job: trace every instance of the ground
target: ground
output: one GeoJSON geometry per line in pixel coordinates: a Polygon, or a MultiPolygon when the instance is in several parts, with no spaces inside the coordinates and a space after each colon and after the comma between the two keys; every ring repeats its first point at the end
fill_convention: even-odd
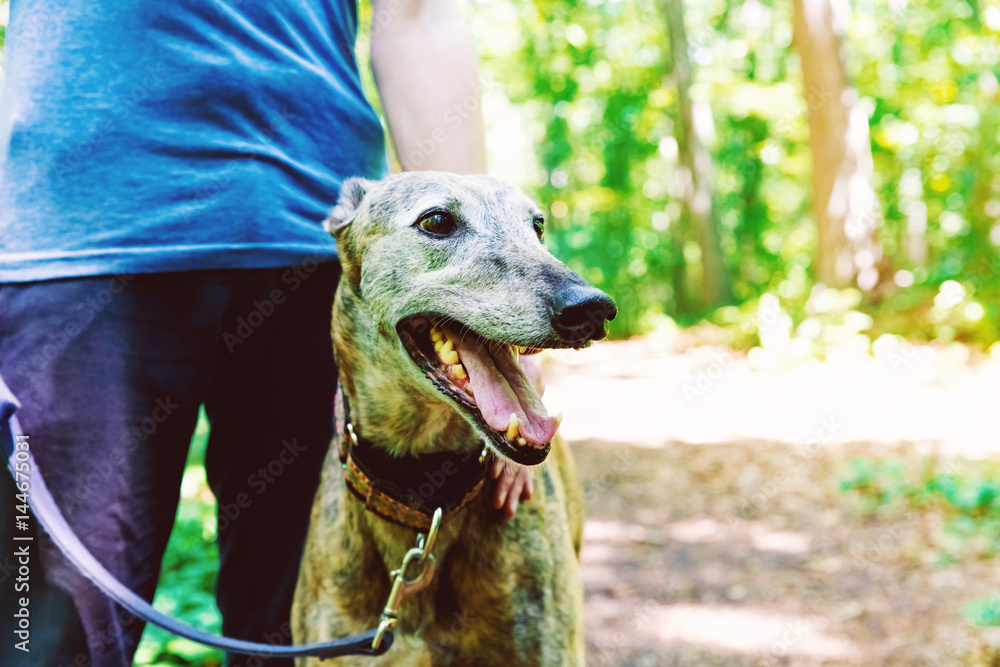
{"type": "Polygon", "coordinates": [[[851,458],[889,455],[915,461],[929,455],[990,456],[989,406],[979,392],[996,400],[997,365],[973,360],[952,348],[883,348],[878,355],[846,354],[823,362],[749,356],[711,348],[682,349],[676,341],[608,343],[588,351],[551,355],[546,361],[547,403],[566,412],[563,433],[572,446],[586,487],[588,513],[582,559],[586,598],[588,665],[719,665],[990,665],[997,638],[993,628],[975,628],[962,617],[962,606],[1000,591],[1000,562],[984,558],[942,559],[937,543],[942,519],[934,513],[893,506],[872,514],[837,488],[837,474],[851,458]]]}

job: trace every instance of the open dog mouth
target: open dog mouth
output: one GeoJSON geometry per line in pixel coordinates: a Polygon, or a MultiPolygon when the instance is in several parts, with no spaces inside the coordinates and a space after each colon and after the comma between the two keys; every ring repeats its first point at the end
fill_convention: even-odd
{"type": "Polygon", "coordinates": [[[552,440],[560,420],[547,414],[541,399],[526,376],[518,360],[518,354],[539,352],[537,348],[528,349],[484,338],[458,322],[444,317],[423,314],[405,318],[398,323],[396,329],[402,343],[412,360],[441,392],[450,398],[489,435],[489,445],[501,455],[523,465],[535,465],[545,460],[552,440]]]}

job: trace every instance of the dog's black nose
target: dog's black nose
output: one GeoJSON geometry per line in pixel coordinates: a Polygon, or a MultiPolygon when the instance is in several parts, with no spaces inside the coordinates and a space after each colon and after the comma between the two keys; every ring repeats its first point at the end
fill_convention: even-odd
{"type": "Polygon", "coordinates": [[[581,342],[605,338],[605,323],[614,319],[618,312],[614,303],[607,295],[593,287],[580,285],[573,285],[564,288],[556,294],[553,305],[552,324],[559,337],[566,342],[581,342]]]}

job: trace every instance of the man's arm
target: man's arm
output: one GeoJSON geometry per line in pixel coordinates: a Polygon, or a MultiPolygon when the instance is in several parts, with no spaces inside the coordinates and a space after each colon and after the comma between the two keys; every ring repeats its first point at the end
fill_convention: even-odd
{"type": "Polygon", "coordinates": [[[371,30],[371,64],[375,81],[402,170],[434,170],[461,173],[484,173],[486,169],[484,129],[478,78],[478,61],[469,28],[453,0],[373,0],[373,14],[371,30]]]}

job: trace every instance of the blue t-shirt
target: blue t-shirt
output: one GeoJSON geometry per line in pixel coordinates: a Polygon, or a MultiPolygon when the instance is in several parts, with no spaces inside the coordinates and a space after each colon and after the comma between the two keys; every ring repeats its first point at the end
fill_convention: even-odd
{"type": "Polygon", "coordinates": [[[336,199],[341,181],[352,175],[380,178],[386,174],[384,136],[378,117],[363,94],[354,52],[358,11],[354,0],[176,0],[172,2],[73,0],[12,0],[5,52],[5,79],[0,97],[0,282],[19,282],[116,273],[141,273],[199,269],[275,267],[336,258],[335,246],[320,224],[336,199]]]}

